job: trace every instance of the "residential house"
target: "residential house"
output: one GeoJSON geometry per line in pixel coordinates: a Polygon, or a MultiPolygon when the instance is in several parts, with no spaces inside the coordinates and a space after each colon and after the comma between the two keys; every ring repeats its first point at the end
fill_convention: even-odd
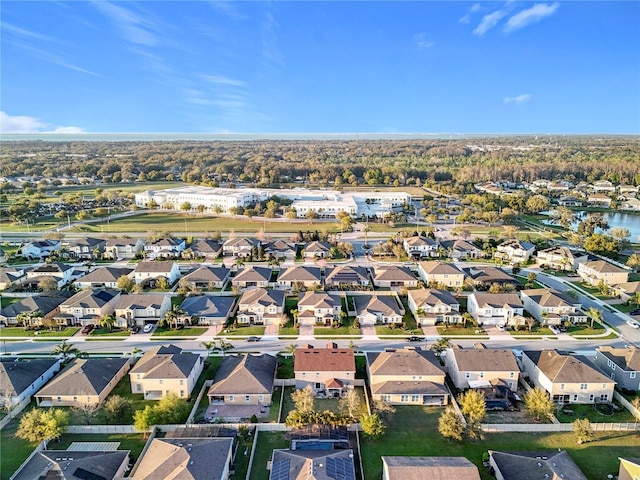
{"type": "Polygon", "coordinates": [[[428,289],[412,290],[408,291],[408,305],[416,320],[419,327],[426,326],[432,326],[438,323],[445,323],[456,324],[462,322],[462,317],[460,313],[460,304],[450,292],[446,290],[428,289]]]}
{"type": "Polygon", "coordinates": [[[417,287],[418,282],[418,278],[412,273],[410,269],[404,266],[388,265],[376,265],[375,267],[373,280],[374,286],[384,288],[391,288],[398,287],[413,288],[417,287]]]}
{"type": "Polygon", "coordinates": [[[623,194],[636,195],[638,192],[638,187],[633,185],[625,184],[619,184],[617,188],[619,193],[625,195],[623,194]]]}
{"type": "Polygon", "coordinates": [[[142,294],[122,294],[115,307],[115,313],[117,320],[117,326],[122,327],[139,326],[143,326],[148,323],[157,323],[160,319],[164,317],[171,307],[171,296],[160,293],[146,293],[142,294]]]}
{"type": "Polygon", "coordinates": [[[640,211],[640,200],[636,198],[630,197],[632,198],[625,198],[621,203],[619,207],[620,211],[621,210],[640,211]]]}
{"type": "Polygon", "coordinates": [[[610,207],[612,202],[611,198],[605,194],[599,193],[594,193],[587,196],[587,201],[589,205],[594,205],[599,206],[610,207]]]}
{"type": "Polygon", "coordinates": [[[114,259],[131,259],[141,252],[144,246],[144,240],[137,238],[120,238],[116,239],[107,239],[104,251],[104,257],[114,259]]]}
{"type": "Polygon", "coordinates": [[[252,253],[256,253],[261,244],[261,242],[257,239],[246,237],[237,237],[235,238],[231,238],[223,243],[223,254],[226,256],[230,256],[242,258],[250,257],[252,253]]]}
{"type": "Polygon", "coordinates": [[[247,287],[268,287],[271,280],[272,270],[270,267],[261,267],[252,265],[242,269],[232,278],[231,282],[234,287],[246,288],[247,287]]]}
{"type": "Polygon", "coordinates": [[[72,281],[74,277],[74,268],[70,265],[58,262],[51,263],[44,263],[26,272],[26,279],[21,283],[25,288],[32,289],[37,289],[40,282],[43,278],[53,278],[59,288],[61,288],[72,281]]]}
{"type": "Polygon", "coordinates": [[[217,326],[225,325],[229,318],[233,315],[233,311],[236,303],[236,297],[224,296],[192,295],[185,298],[179,308],[183,313],[179,316],[179,320],[184,323],[188,320],[193,324],[196,318],[196,325],[217,326]]]}
{"type": "Polygon", "coordinates": [[[351,297],[355,307],[356,313],[356,317],[362,326],[372,326],[378,324],[386,324],[401,325],[405,311],[396,293],[392,295],[355,295],[351,297]]]}
{"type": "Polygon", "coordinates": [[[421,480],[425,479],[434,480],[480,480],[480,475],[477,466],[464,457],[444,457],[394,456],[382,456],[383,471],[382,476],[382,480],[421,480]]]}
{"type": "Polygon", "coordinates": [[[602,180],[600,181],[594,182],[593,187],[593,191],[598,192],[613,192],[617,191],[615,185],[611,182],[606,180],[602,180]]]}
{"type": "Polygon", "coordinates": [[[296,265],[280,270],[277,280],[278,287],[282,288],[298,290],[298,291],[306,289],[319,289],[322,285],[322,275],[320,267],[302,265],[296,265]]]}
{"type": "Polygon", "coordinates": [[[479,324],[503,326],[513,324],[514,317],[524,315],[524,307],[519,295],[515,293],[509,293],[493,294],[487,293],[475,292],[468,296],[467,305],[467,310],[479,324]]]}
{"type": "Polygon", "coordinates": [[[541,351],[523,351],[522,361],[524,369],[529,375],[531,382],[537,387],[544,389],[556,403],[584,403],[609,402],[613,400],[615,381],[611,379],[590,365],[586,359],[553,350],[543,350],[541,351]]]}
{"type": "Polygon", "coordinates": [[[296,389],[302,389],[309,385],[313,388],[315,394],[331,397],[339,397],[345,394],[349,389],[353,389],[355,377],[355,360],[353,348],[338,348],[337,344],[330,342],[326,348],[315,348],[309,344],[303,348],[297,348],[294,353],[294,372],[296,389]]]}
{"type": "Polygon", "coordinates": [[[446,249],[448,258],[455,260],[465,260],[483,258],[484,254],[482,250],[466,240],[457,239],[455,240],[446,240],[440,242],[441,246],[446,249]]]}
{"type": "Polygon", "coordinates": [[[43,259],[50,256],[52,253],[61,249],[61,242],[56,240],[34,240],[24,245],[20,248],[20,252],[23,257],[31,260],[34,259],[43,259]]]}
{"type": "Polygon", "coordinates": [[[335,321],[340,320],[342,308],[342,302],[340,297],[324,292],[300,292],[298,298],[298,322],[301,326],[330,325],[335,321]]]}
{"type": "Polygon", "coordinates": [[[72,282],[77,288],[84,289],[112,288],[113,289],[118,288],[117,283],[119,278],[123,276],[132,277],[134,268],[104,267],[100,267],[72,282]]]}
{"type": "Polygon", "coordinates": [[[640,391],[640,351],[637,347],[629,348],[616,348],[609,346],[601,346],[596,351],[594,362],[598,368],[616,382],[617,386],[621,389],[632,391],[640,391]]]}
{"type": "Polygon", "coordinates": [[[232,405],[236,406],[249,405],[259,405],[263,406],[270,405],[272,401],[272,395],[277,367],[276,358],[268,354],[256,355],[248,355],[233,355],[224,357],[217,371],[212,384],[207,393],[210,405],[232,405]]]}
{"type": "Polygon", "coordinates": [[[464,281],[464,273],[455,266],[451,264],[439,261],[418,262],[418,274],[425,284],[429,286],[435,286],[447,288],[462,288],[464,281]]]}
{"type": "Polygon", "coordinates": [[[497,250],[494,256],[497,258],[508,261],[513,264],[518,263],[525,263],[531,258],[536,248],[534,244],[516,239],[510,239],[497,246],[497,250]]]}
{"type": "Polygon", "coordinates": [[[640,281],[636,281],[632,282],[627,282],[618,284],[613,287],[613,294],[617,296],[622,300],[629,301],[633,298],[637,299],[640,292],[640,281]]]}
{"type": "Polygon", "coordinates": [[[144,246],[144,250],[146,258],[175,258],[181,255],[181,253],[186,249],[186,241],[179,238],[170,237],[166,238],[162,238],[147,242],[144,246]]]}
{"type": "Polygon", "coordinates": [[[277,259],[294,260],[296,256],[297,252],[297,247],[294,243],[279,239],[266,243],[263,247],[263,253],[265,257],[275,258],[277,259]]]}
{"type": "Polygon", "coordinates": [[[493,470],[497,480],[547,479],[552,480],[587,480],[587,478],[571,458],[566,451],[549,451],[508,453],[489,450],[489,463],[493,470]]]}
{"type": "Polygon", "coordinates": [[[12,267],[0,267],[0,290],[5,290],[11,286],[19,284],[23,280],[25,279],[25,270],[12,267]]]}
{"type": "Polygon", "coordinates": [[[303,474],[308,480],[339,480],[355,479],[354,455],[352,449],[336,449],[323,447],[322,449],[301,448],[295,449],[273,449],[269,480],[301,479],[303,474]]]}
{"type": "Polygon", "coordinates": [[[619,471],[617,478],[619,480],[636,480],[640,479],[640,457],[632,458],[625,458],[619,457],[620,462],[619,471]]]}
{"type": "Polygon", "coordinates": [[[216,240],[204,239],[193,242],[191,246],[182,253],[183,257],[190,255],[207,260],[213,260],[217,258],[222,254],[223,248],[222,244],[216,240]]]}
{"type": "Polygon", "coordinates": [[[64,406],[100,405],[127,372],[130,366],[128,358],[92,358],[90,359],[74,359],[55,377],[36,393],[35,397],[39,407],[64,406]]]}
{"type": "Polygon", "coordinates": [[[601,281],[610,286],[612,286],[628,282],[629,270],[617,266],[603,260],[596,260],[582,263],[578,266],[577,273],[587,283],[593,286],[597,286],[601,281]]]}
{"type": "Polygon", "coordinates": [[[479,346],[475,348],[451,348],[446,350],[445,364],[446,370],[455,386],[459,389],[466,389],[482,382],[492,384],[501,383],[513,390],[517,390],[520,372],[515,356],[510,349],[490,349],[479,346]]]}
{"type": "Polygon", "coordinates": [[[205,438],[159,438],[155,437],[144,454],[131,478],[135,480],[166,480],[170,479],[201,480],[227,480],[231,474],[234,446],[234,438],[227,437],[205,438]]]}
{"type": "Polygon", "coordinates": [[[124,477],[129,469],[130,457],[130,450],[36,450],[10,479],[15,480],[55,479],[66,480],[118,480],[124,477]]]}
{"type": "Polygon", "coordinates": [[[285,301],[285,292],[281,290],[268,290],[261,288],[248,290],[243,293],[239,301],[237,316],[236,316],[238,324],[245,325],[252,325],[256,324],[260,325],[273,324],[280,325],[285,319],[284,311],[285,301]]]}
{"type": "Polygon", "coordinates": [[[414,258],[437,257],[440,245],[438,241],[429,237],[419,236],[411,236],[413,237],[408,237],[403,240],[403,247],[408,256],[414,258]]]}
{"type": "Polygon", "coordinates": [[[449,393],[445,385],[445,373],[433,351],[407,347],[395,350],[388,349],[383,352],[367,352],[367,370],[372,398],[393,405],[447,405],[449,398],[449,393]]]}
{"type": "Polygon", "coordinates": [[[142,284],[151,288],[155,287],[157,281],[161,278],[166,279],[169,285],[173,285],[180,277],[180,270],[178,264],[174,262],[141,261],[136,267],[133,273],[133,277],[136,284],[142,284]]]}
{"type": "Polygon", "coordinates": [[[572,324],[583,323],[588,320],[588,315],[582,311],[582,304],[575,299],[564,293],[554,289],[540,288],[542,289],[527,289],[520,292],[524,308],[528,312],[543,325],[560,325],[568,321],[572,324]]]}
{"type": "Polygon", "coordinates": [[[189,398],[203,369],[204,365],[204,358],[197,354],[191,353],[183,353],[182,349],[173,345],[166,345],[153,348],[144,353],[129,372],[132,394],[143,394],[144,400],[158,400],[171,393],[181,398],[189,398]]]}
{"type": "Polygon", "coordinates": [[[5,323],[5,325],[19,325],[21,313],[27,325],[44,325],[49,320],[54,318],[59,312],[59,305],[70,298],[56,291],[54,296],[47,293],[23,298],[16,302],[3,308],[0,312],[0,321],[5,323]],[[24,316],[27,314],[41,312],[41,316],[24,316]]]}
{"type": "Polygon", "coordinates": [[[222,289],[230,279],[230,269],[225,267],[202,266],[187,274],[181,279],[180,284],[184,284],[196,290],[205,290],[222,289]]]}
{"type": "Polygon", "coordinates": [[[576,270],[581,263],[585,263],[588,259],[589,255],[585,252],[575,251],[563,246],[556,246],[537,252],[537,263],[539,263],[541,267],[546,267],[559,270],[576,270]]]}
{"type": "Polygon", "coordinates": [[[582,201],[574,196],[563,196],[559,198],[558,203],[559,206],[572,207],[581,207],[582,205],[582,201]]]}
{"type": "Polygon", "coordinates": [[[303,252],[303,256],[306,258],[326,258],[330,257],[331,245],[329,242],[318,241],[314,241],[309,243],[304,247],[303,252]]]}
{"type": "Polygon", "coordinates": [[[325,286],[327,289],[336,288],[343,288],[351,286],[370,286],[370,279],[369,274],[366,268],[362,266],[341,265],[331,268],[326,268],[325,273],[325,286]]]}
{"type": "Polygon", "coordinates": [[[18,405],[22,402],[29,401],[31,397],[57,373],[60,369],[61,360],[49,358],[24,360],[20,361],[17,357],[11,358],[8,357],[0,359],[0,392],[0,404],[5,408],[10,409],[18,405]]]}
{"type": "Polygon", "coordinates": [[[500,268],[487,266],[483,267],[479,267],[471,266],[462,270],[468,275],[469,280],[477,290],[488,290],[492,285],[497,284],[503,287],[510,285],[514,290],[520,288],[521,284],[517,279],[510,275],[500,268]]]}
{"type": "Polygon", "coordinates": [[[99,325],[102,318],[107,315],[113,314],[121,294],[120,290],[83,290],[62,302],[59,306],[59,313],[54,317],[59,324],[72,325],[80,325],[84,326],[90,324],[95,325],[99,325]]]}
{"type": "Polygon", "coordinates": [[[90,260],[98,258],[103,254],[106,244],[106,240],[98,238],[87,237],[85,238],[74,240],[67,243],[66,250],[68,255],[73,258],[80,259],[90,260]]]}

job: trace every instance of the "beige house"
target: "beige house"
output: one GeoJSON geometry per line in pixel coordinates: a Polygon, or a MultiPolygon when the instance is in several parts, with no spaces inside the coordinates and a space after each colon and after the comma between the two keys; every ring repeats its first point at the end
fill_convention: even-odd
{"type": "Polygon", "coordinates": [[[298,295],[298,321],[301,326],[330,325],[336,320],[340,320],[340,316],[342,309],[342,302],[339,296],[330,294],[325,292],[305,292],[298,295]]]}
{"type": "Polygon", "coordinates": [[[261,267],[252,265],[242,269],[233,277],[231,282],[233,286],[242,288],[251,287],[268,287],[271,279],[272,269],[268,267],[261,267]]]}
{"type": "Polygon", "coordinates": [[[375,287],[390,288],[397,287],[416,288],[418,283],[418,278],[413,274],[409,268],[403,266],[387,265],[376,265],[373,281],[375,287]]]}
{"type": "Polygon", "coordinates": [[[123,239],[107,239],[104,248],[104,257],[113,259],[117,259],[121,258],[126,259],[131,259],[141,252],[144,246],[144,241],[140,239],[121,238],[123,239]]]}
{"type": "Polygon", "coordinates": [[[450,292],[446,290],[428,289],[412,290],[408,292],[408,305],[410,310],[413,314],[419,326],[431,326],[440,323],[450,323],[454,324],[462,321],[462,316],[460,313],[460,304],[450,292]]]}
{"type": "Polygon", "coordinates": [[[393,291],[393,295],[355,295],[351,297],[355,306],[356,316],[362,326],[372,326],[378,324],[395,324],[397,325],[402,323],[405,310],[397,294],[393,291]]]}
{"type": "Polygon", "coordinates": [[[455,240],[449,240],[440,242],[442,247],[446,249],[448,258],[456,260],[478,259],[483,257],[484,255],[483,251],[471,243],[465,240],[457,239],[455,240]]]}
{"type": "Polygon", "coordinates": [[[582,263],[578,267],[577,272],[583,280],[591,285],[596,286],[602,281],[606,284],[610,286],[628,282],[629,271],[625,269],[612,264],[603,260],[582,263]]]}
{"type": "Polygon", "coordinates": [[[403,240],[403,246],[406,253],[411,257],[417,258],[430,257],[437,257],[440,245],[437,240],[428,237],[418,236],[411,236],[413,237],[408,237],[403,240]]]}
{"type": "Polygon", "coordinates": [[[464,283],[464,273],[451,264],[437,261],[418,262],[418,274],[425,284],[430,286],[432,285],[443,286],[447,288],[461,288],[464,283]]]}
{"type": "Polygon", "coordinates": [[[223,267],[201,266],[184,276],[180,281],[180,285],[184,284],[198,290],[210,290],[223,288],[224,286],[230,278],[230,269],[223,267]]]}
{"type": "Polygon", "coordinates": [[[320,288],[322,285],[322,277],[320,267],[301,265],[295,265],[282,270],[278,273],[277,284],[279,288],[294,288],[298,290],[305,288],[320,288]]]}
{"type": "Polygon", "coordinates": [[[238,237],[229,239],[223,243],[223,255],[230,255],[234,257],[239,257],[243,258],[250,257],[255,248],[256,251],[261,243],[259,240],[253,238],[238,237]]]}
{"type": "Polygon", "coordinates": [[[305,246],[302,253],[305,258],[324,258],[329,257],[331,248],[331,244],[327,242],[319,241],[313,241],[305,246]]]}
{"type": "Polygon", "coordinates": [[[94,358],[92,359],[74,359],[56,376],[34,395],[39,407],[97,405],[102,403],[117,384],[126,374],[130,366],[128,358],[107,359],[103,358],[94,358]]]}
{"type": "Polygon", "coordinates": [[[618,480],[636,480],[640,479],[640,457],[632,458],[623,458],[619,457],[620,463],[618,476],[618,480]]]}
{"type": "Polygon", "coordinates": [[[541,351],[524,351],[522,358],[523,366],[533,384],[545,390],[556,403],[585,403],[608,402],[613,400],[615,381],[600,372],[577,356],[561,353],[555,350],[543,350],[541,351]]]}
{"type": "Polygon", "coordinates": [[[471,348],[464,349],[460,348],[451,348],[446,351],[445,367],[454,385],[460,389],[465,389],[479,382],[501,382],[515,391],[518,386],[520,371],[515,356],[511,350],[503,349],[471,348]]]}
{"type": "Polygon", "coordinates": [[[146,286],[154,287],[157,280],[164,278],[168,281],[169,285],[173,285],[180,277],[180,270],[178,264],[174,262],[143,261],[138,264],[133,273],[133,277],[136,284],[142,284],[146,286]]]}
{"type": "Polygon", "coordinates": [[[477,322],[482,324],[503,326],[513,324],[516,318],[524,314],[524,308],[519,295],[515,293],[508,293],[496,294],[475,292],[468,296],[467,305],[467,310],[477,322]]]}
{"type": "Polygon", "coordinates": [[[242,325],[254,325],[279,324],[284,320],[285,292],[281,290],[268,290],[261,288],[244,291],[239,301],[237,316],[237,322],[242,325]]]}
{"type": "Polygon", "coordinates": [[[381,480],[480,480],[481,478],[477,466],[464,457],[448,457],[444,456],[438,457],[398,456],[382,456],[383,471],[381,480]]]}
{"type": "Polygon", "coordinates": [[[188,398],[191,394],[199,377],[202,372],[205,360],[199,355],[191,353],[182,353],[182,349],[173,345],[168,345],[154,348],[146,352],[129,372],[132,394],[143,394],[145,400],[159,400],[172,392],[181,398],[188,398]]]}
{"type": "Polygon", "coordinates": [[[622,300],[627,301],[636,296],[640,293],[640,281],[635,281],[633,282],[627,282],[618,284],[613,287],[613,294],[617,296],[622,300]]]}
{"type": "Polygon", "coordinates": [[[113,314],[121,295],[120,291],[114,290],[85,290],[79,292],[67,300],[61,303],[59,307],[59,312],[55,317],[59,323],[66,322],[67,325],[85,325],[89,324],[98,325],[104,315],[113,314]]]}
{"type": "Polygon", "coordinates": [[[497,250],[494,256],[499,259],[505,260],[511,263],[523,263],[529,260],[535,251],[535,245],[531,243],[515,239],[510,239],[497,246],[497,250]]]}
{"type": "Polygon", "coordinates": [[[340,266],[325,269],[325,287],[329,289],[337,287],[354,286],[368,286],[370,283],[370,278],[367,269],[361,266],[341,265],[340,266]]]}
{"type": "Polygon", "coordinates": [[[212,384],[207,393],[210,405],[270,405],[272,401],[272,395],[277,365],[276,359],[272,356],[267,354],[260,355],[234,355],[224,357],[217,371],[212,384]]]}
{"type": "Polygon", "coordinates": [[[563,246],[558,246],[543,250],[542,250],[537,253],[537,262],[542,266],[564,271],[576,270],[581,263],[585,263],[588,259],[588,254],[584,252],[575,251],[563,246]]]}
{"type": "Polygon", "coordinates": [[[171,296],[160,293],[152,293],[148,294],[125,294],[121,296],[115,308],[115,313],[119,326],[123,327],[134,326],[143,326],[147,323],[154,323],[160,320],[167,312],[171,307],[171,296]]]}
{"type": "Polygon", "coordinates": [[[525,309],[528,312],[543,325],[559,325],[565,322],[569,322],[573,324],[582,323],[588,321],[588,315],[582,311],[582,304],[566,294],[554,289],[542,289],[527,289],[520,292],[522,301],[525,309]]]}
{"type": "Polygon", "coordinates": [[[405,348],[394,350],[387,350],[383,352],[367,352],[367,369],[372,398],[393,405],[447,405],[449,398],[449,394],[445,384],[445,373],[434,353],[429,350],[422,350],[418,348],[405,348]]]}
{"type": "Polygon", "coordinates": [[[348,390],[354,388],[355,374],[355,360],[353,348],[338,348],[337,344],[330,342],[326,348],[315,348],[310,345],[294,350],[294,372],[296,389],[303,389],[308,385],[312,387],[316,395],[322,395],[330,397],[340,397],[348,390]]]}
{"type": "Polygon", "coordinates": [[[73,283],[76,287],[81,289],[94,288],[117,288],[117,282],[119,278],[125,276],[133,278],[132,277],[133,268],[100,267],[76,280],[73,283]]]}

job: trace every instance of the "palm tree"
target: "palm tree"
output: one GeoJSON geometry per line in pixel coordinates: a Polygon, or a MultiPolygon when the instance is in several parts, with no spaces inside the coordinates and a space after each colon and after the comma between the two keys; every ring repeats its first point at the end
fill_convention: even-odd
{"type": "Polygon", "coordinates": [[[431,346],[431,350],[433,350],[436,355],[440,355],[443,351],[451,346],[450,342],[447,338],[441,337],[431,346]]]}
{"type": "Polygon", "coordinates": [[[216,345],[215,341],[204,341],[199,344],[202,346],[207,350],[207,357],[210,357],[211,351],[215,350],[216,349],[216,345]]]}
{"type": "Polygon", "coordinates": [[[224,358],[226,351],[231,350],[234,348],[233,344],[224,340],[225,339],[221,339],[220,338],[218,347],[216,347],[216,350],[218,350],[222,352],[224,358]]]}
{"type": "Polygon", "coordinates": [[[100,323],[101,326],[107,328],[108,331],[111,332],[115,323],[116,323],[116,317],[112,314],[107,314],[101,318],[100,323]]]}
{"type": "Polygon", "coordinates": [[[87,353],[79,350],[78,348],[71,344],[66,343],[66,340],[63,340],[60,344],[55,346],[50,355],[63,355],[63,361],[65,362],[72,356],[79,358],[83,358],[87,356],[87,353]]]}
{"type": "Polygon", "coordinates": [[[591,328],[593,328],[594,322],[595,321],[597,321],[601,323],[603,322],[603,317],[602,310],[599,309],[594,307],[591,307],[587,312],[591,320],[591,328]]]}
{"type": "Polygon", "coordinates": [[[185,313],[177,305],[173,305],[172,308],[165,313],[165,320],[171,328],[177,328],[178,320],[179,316],[185,313]],[[175,327],[174,326],[175,323],[175,327]]]}

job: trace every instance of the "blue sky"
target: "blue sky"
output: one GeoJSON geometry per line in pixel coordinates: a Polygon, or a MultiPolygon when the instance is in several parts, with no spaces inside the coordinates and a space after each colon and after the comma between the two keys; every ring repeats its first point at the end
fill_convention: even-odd
{"type": "Polygon", "coordinates": [[[336,2],[94,1],[44,2],[4,0],[1,7],[1,117],[3,133],[30,132],[343,133],[371,132],[388,133],[640,133],[640,1],[538,2],[336,2]]]}

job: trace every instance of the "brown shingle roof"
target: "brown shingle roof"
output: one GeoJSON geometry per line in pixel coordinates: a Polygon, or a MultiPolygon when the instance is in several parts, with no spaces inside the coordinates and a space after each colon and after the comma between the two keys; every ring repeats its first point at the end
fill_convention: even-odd
{"type": "Polygon", "coordinates": [[[598,352],[604,355],[604,356],[612,361],[622,369],[629,371],[640,371],[640,349],[636,348],[615,348],[608,346],[603,346],[598,349],[598,352]]]}
{"type": "Polygon", "coordinates": [[[519,370],[514,354],[511,350],[501,349],[474,349],[476,348],[461,349],[453,348],[446,353],[453,355],[458,366],[458,371],[514,371],[518,372],[519,370]]]}
{"type": "Polygon", "coordinates": [[[615,382],[606,376],[584,362],[573,356],[565,354],[561,354],[554,350],[543,350],[541,351],[524,351],[523,354],[530,358],[542,373],[554,383],[605,383],[610,384],[615,382]]]}
{"type": "Polygon", "coordinates": [[[478,469],[474,464],[464,457],[430,457],[396,456],[382,456],[382,461],[388,473],[387,480],[462,480],[481,480],[478,469]]]}
{"type": "Polygon", "coordinates": [[[377,352],[371,352],[367,353],[367,359],[371,375],[383,375],[387,376],[392,375],[412,375],[421,376],[440,375],[444,376],[444,371],[440,365],[433,352],[429,350],[413,349],[404,348],[393,351],[377,352]]]}
{"type": "Polygon", "coordinates": [[[426,274],[431,275],[443,275],[441,274],[455,275],[464,274],[454,266],[450,264],[439,261],[427,261],[425,262],[419,262],[418,264],[426,274]]]}

